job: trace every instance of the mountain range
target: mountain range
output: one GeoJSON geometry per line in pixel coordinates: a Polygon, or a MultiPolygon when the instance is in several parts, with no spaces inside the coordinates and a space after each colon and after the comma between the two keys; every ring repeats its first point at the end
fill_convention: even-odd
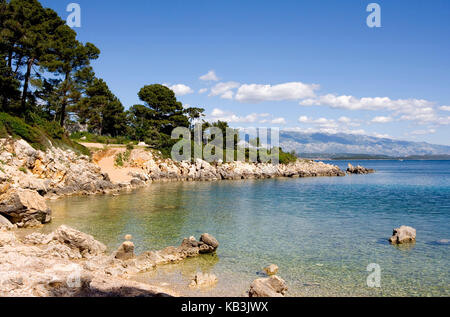
{"type": "Polygon", "coordinates": [[[294,151],[301,156],[324,156],[325,154],[329,157],[362,155],[372,156],[380,158],[391,157],[426,156],[437,156],[450,158],[450,146],[429,144],[425,142],[417,142],[396,140],[387,138],[382,138],[364,135],[359,135],[340,133],[336,134],[318,133],[308,133],[288,131],[280,131],[280,146],[286,151],[294,151]]]}

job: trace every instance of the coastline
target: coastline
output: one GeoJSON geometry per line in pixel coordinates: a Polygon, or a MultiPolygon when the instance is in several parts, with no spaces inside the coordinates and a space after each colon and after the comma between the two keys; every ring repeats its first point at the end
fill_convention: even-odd
{"type": "MultiPolygon", "coordinates": [[[[337,166],[309,160],[300,159],[294,163],[274,165],[267,163],[249,163],[245,162],[217,163],[212,164],[199,159],[193,162],[175,162],[170,159],[161,158],[156,152],[141,148],[131,150],[115,147],[106,147],[94,153],[92,159],[85,155],[79,155],[71,150],[52,147],[45,152],[33,148],[25,140],[0,139],[0,168],[0,213],[17,227],[32,227],[51,222],[51,212],[45,204],[45,200],[75,195],[118,194],[123,191],[128,191],[150,185],[154,182],[238,180],[247,179],[264,179],[282,177],[294,178],[303,177],[340,177],[348,175],[337,166]],[[122,161],[119,167],[116,163],[119,154],[121,158],[126,153],[127,159],[122,161]]],[[[369,173],[374,171],[363,170],[349,170],[350,173],[369,173]]]]}

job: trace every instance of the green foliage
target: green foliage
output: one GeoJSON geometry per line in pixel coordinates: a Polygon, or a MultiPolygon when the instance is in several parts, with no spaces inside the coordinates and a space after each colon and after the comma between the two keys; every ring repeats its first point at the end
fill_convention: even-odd
{"type": "Polygon", "coordinates": [[[298,159],[298,158],[294,151],[290,153],[288,153],[284,152],[280,147],[279,152],[279,163],[283,164],[287,164],[296,162],[298,159]]]}
{"type": "Polygon", "coordinates": [[[134,149],[134,145],[130,143],[129,142],[126,146],[126,149],[130,151],[134,149]]]}
{"type": "Polygon", "coordinates": [[[70,135],[71,139],[78,142],[100,143],[103,144],[129,144],[131,141],[129,137],[123,136],[112,137],[99,135],[88,132],[75,132],[70,135]]]}
{"type": "Polygon", "coordinates": [[[115,158],[115,165],[121,167],[123,167],[125,162],[128,162],[130,158],[131,152],[130,150],[126,150],[125,152],[117,154],[115,158]]]}
{"type": "Polygon", "coordinates": [[[123,167],[124,164],[123,157],[122,153],[120,153],[116,155],[115,160],[115,165],[121,167],[123,167]]]}
{"type": "Polygon", "coordinates": [[[24,167],[19,167],[18,170],[26,174],[28,173],[28,170],[24,167]]]}
{"type": "Polygon", "coordinates": [[[21,138],[28,142],[32,146],[37,149],[45,150],[50,144],[45,136],[42,131],[29,125],[19,118],[10,115],[5,113],[0,113],[0,126],[3,126],[3,129],[0,129],[0,136],[5,137],[9,135],[15,138],[21,138]]]}

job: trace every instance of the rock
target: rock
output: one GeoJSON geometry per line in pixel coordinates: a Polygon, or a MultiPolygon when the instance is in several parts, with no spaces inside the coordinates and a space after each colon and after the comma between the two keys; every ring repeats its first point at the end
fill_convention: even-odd
{"type": "Polygon", "coordinates": [[[53,236],[51,235],[52,234],[48,235],[43,234],[35,232],[31,234],[26,236],[23,240],[23,241],[25,244],[36,245],[44,245],[48,244],[53,240],[53,236]]]}
{"type": "Polygon", "coordinates": [[[216,238],[211,235],[207,233],[201,234],[200,241],[210,246],[214,249],[214,251],[219,247],[219,243],[216,238]]]}
{"type": "Polygon", "coordinates": [[[416,229],[413,228],[408,226],[402,226],[399,228],[394,229],[392,237],[389,240],[391,244],[400,244],[412,242],[415,242],[416,238],[416,229]]]}
{"type": "Polygon", "coordinates": [[[217,276],[211,273],[207,273],[197,272],[191,282],[189,286],[192,287],[211,287],[215,285],[218,281],[217,276]]]}
{"type": "Polygon", "coordinates": [[[370,169],[368,169],[359,165],[355,167],[351,164],[349,162],[348,166],[347,171],[349,174],[368,174],[376,172],[374,171],[376,170],[370,169]]]}
{"type": "Polygon", "coordinates": [[[270,265],[264,268],[265,273],[270,276],[272,275],[276,275],[278,273],[279,267],[277,265],[273,264],[270,265]]]}
{"type": "Polygon", "coordinates": [[[33,225],[47,223],[51,221],[51,211],[47,206],[44,198],[37,193],[36,191],[23,189],[12,189],[0,196],[0,212],[8,217],[12,223],[23,223],[26,227],[28,222],[33,225]]]}
{"type": "Polygon", "coordinates": [[[18,240],[14,234],[14,233],[0,230],[0,247],[9,246],[14,246],[18,241],[18,240]]]}
{"type": "Polygon", "coordinates": [[[134,252],[134,243],[130,241],[124,241],[116,252],[114,257],[117,259],[123,260],[127,260],[131,259],[135,257],[134,252]]]}
{"type": "Polygon", "coordinates": [[[58,241],[69,246],[70,248],[79,250],[81,255],[85,258],[103,254],[106,250],[106,246],[102,243],[94,239],[92,236],[69,227],[62,225],[53,233],[53,239],[58,241]]]}
{"type": "Polygon", "coordinates": [[[4,217],[0,215],[0,230],[10,230],[14,228],[14,226],[9,220],[4,217]]]}
{"type": "Polygon", "coordinates": [[[256,280],[251,284],[249,292],[249,297],[283,297],[288,289],[286,284],[284,280],[275,275],[273,275],[267,278],[261,278],[256,280]]]}

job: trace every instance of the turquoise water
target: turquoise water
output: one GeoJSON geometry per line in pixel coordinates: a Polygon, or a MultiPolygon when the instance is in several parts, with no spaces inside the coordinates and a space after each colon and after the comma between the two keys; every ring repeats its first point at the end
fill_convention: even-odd
{"type": "MultiPolygon", "coordinates": [[[[450,238],[450,161],[353,161],[353,165],[360,164],[377,170],[377,174],[340,177],[204,182],[155,183],[148,187],[119,196],[72,197],[50,202],[54,215],[54,222],[42,230],[49,231],[63,223],[92,234],[112,250],[118,247],[125,234],[132,234],[138,252],[163,248],[169,245],[178,245],[184,237],[209,232],[219,240],[220,246],[216,256],[202,256],[179,265],[163,267],[154,272],[142,275],[138,279],[160,283],[168,281],[178,286],[182,295],[211,295],[238,296],[244,294],[263,266],[275,262],[280,268],[279,275],[287,281],[291,296],[450,296],[450,245],[436,241],[450,238]],[[387,242],[393,228],[404,224],[417,228],[417,244],[401,247],[392,246],[387,242]],[[194,273],[199,270],[215,273],[220,280],[216,288],[202,291],[189,290],[186,286],[194,273]],[[366,269],[371,262],[381,266],[381,288],[368,288],[366,281],[368,273],[366,269]]],[[[344,168],[348,162],[332,162],[344,168]]]]}

